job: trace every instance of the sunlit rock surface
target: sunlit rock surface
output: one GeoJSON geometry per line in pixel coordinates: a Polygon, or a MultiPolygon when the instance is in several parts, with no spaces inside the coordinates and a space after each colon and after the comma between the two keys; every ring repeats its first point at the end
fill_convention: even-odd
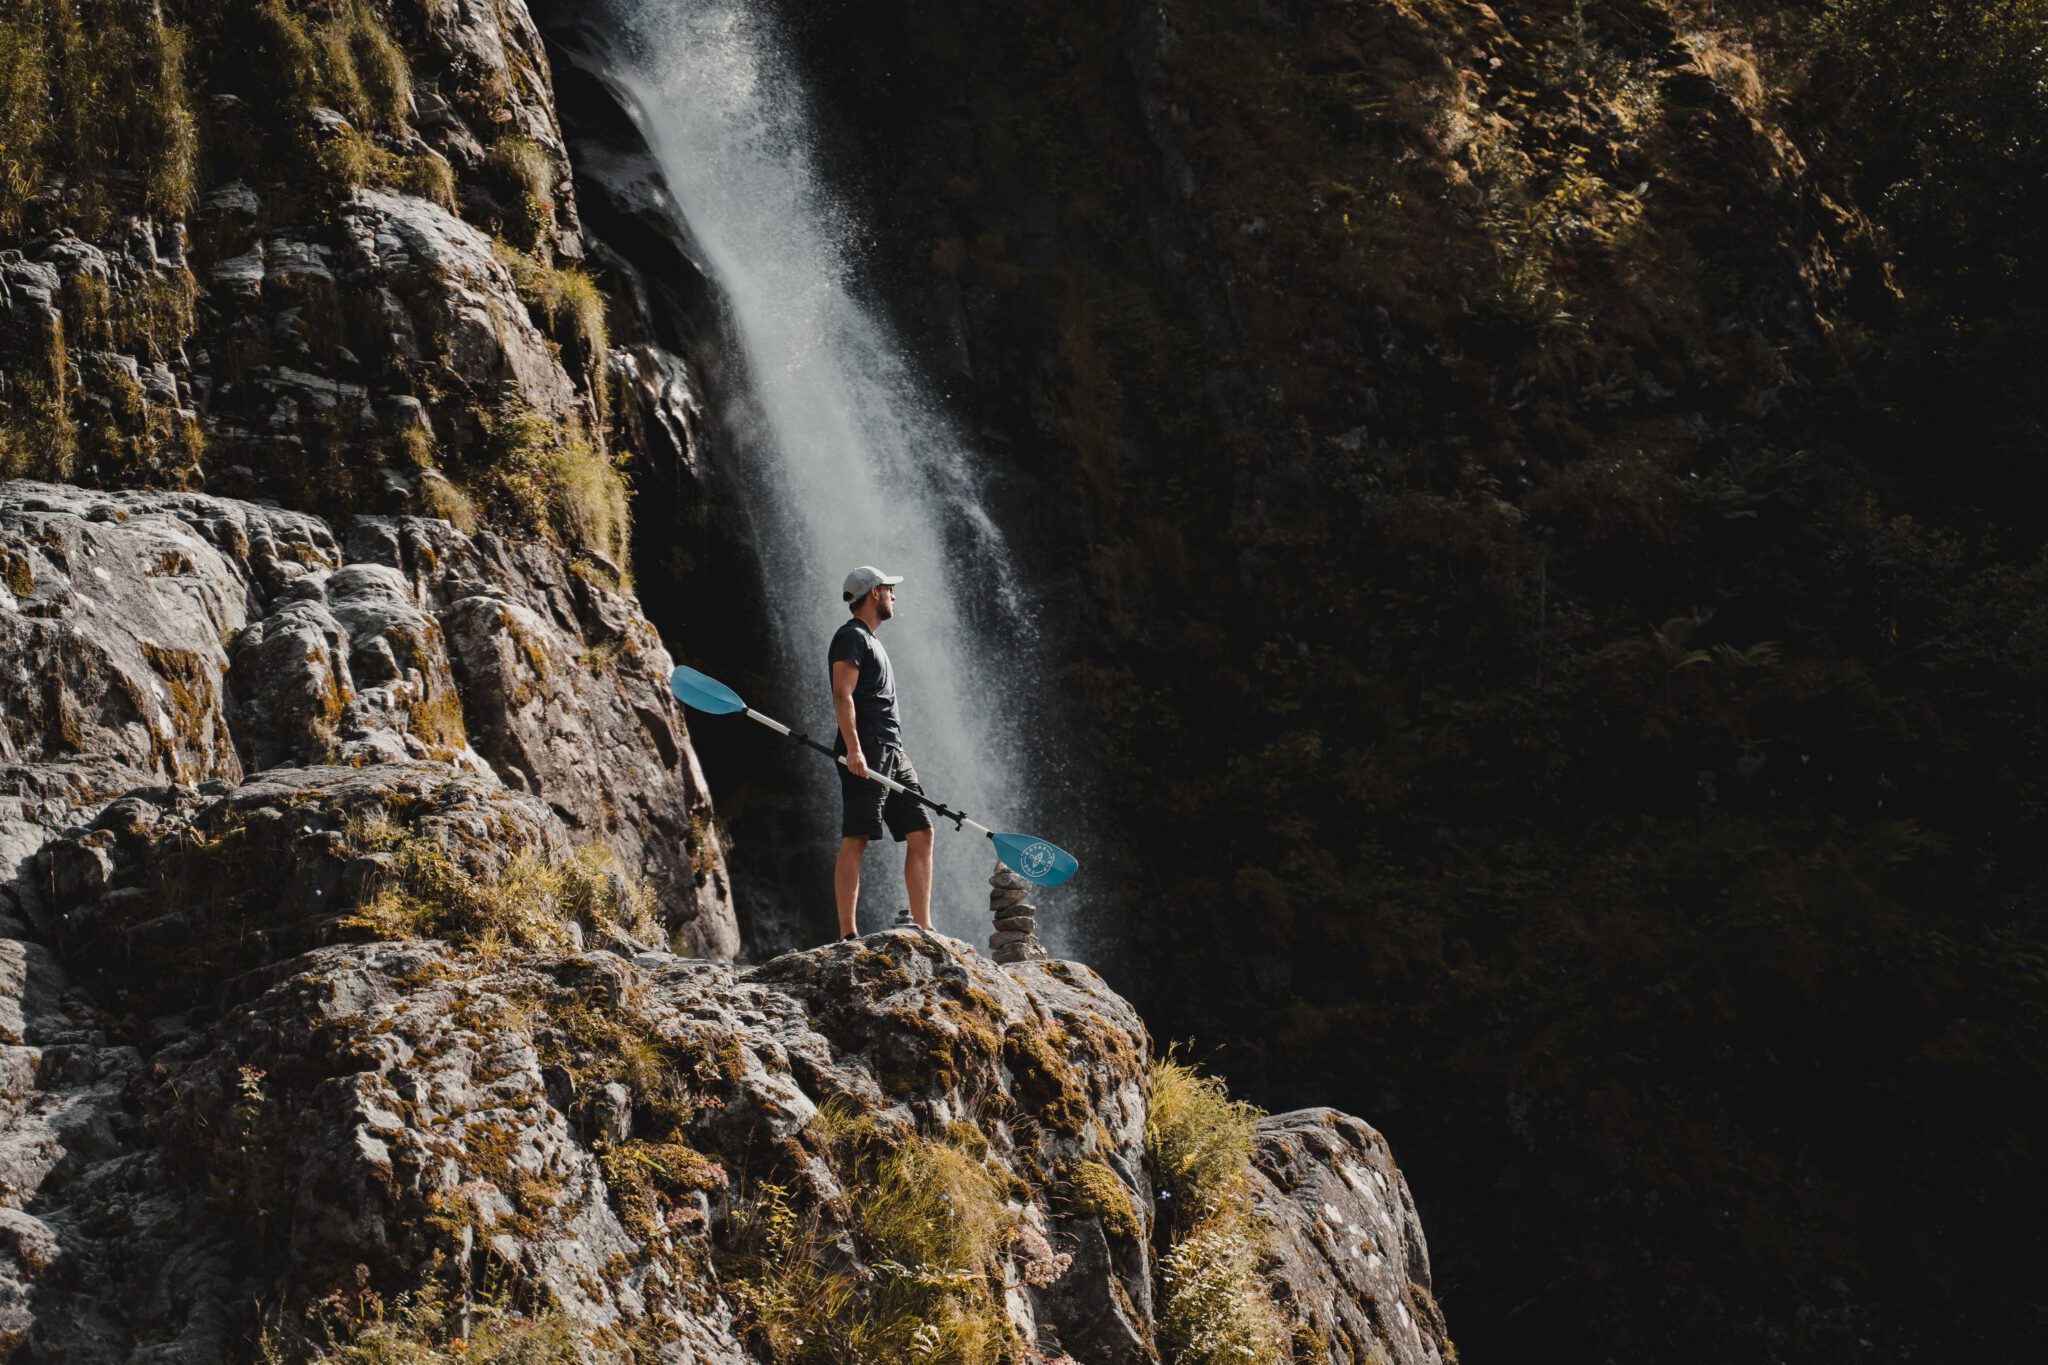
{"type": "Polygon", "coordinates": [[[1324,1342],[1334,1365],[1364,1365],[1378,1348],[1402,1362],[1441,1361],[1450,1353],[1446,1324],[1433,1296],[1427,1245],[1414,1200],[1383,1136],[1359,1119],[1321,1107],[1268,1117],[1259,1124],[1255,1184],[1257,1206],[1278,1230],[1271,1252],[1275,1278],[1292,1317],[1324,1342]]]}
{"type": "Polygon", "coordinates": [[[0,486],[0,544],[10,585],[0,611],[0,760],[13,763],[118,763],[168,782],[232,781],[276,765],[436,760],[542,799],[569,839],[602,839],[617,848],[631,873],[651,878],[693,952],[732,957],[738,936],[706,794],[678,707],[665,688],[671,660],[635,606],[543,545],[462,534],[443,522],[414,518],[357,518],[342,543],[323,520],[255,504],[190,494],[93,492],[17,481],[0,486]]]}
{"type": "MultiPolygon", "coordinates": [[[[1142,1165],[1149,1040],[1129,1006],[1084,967],[1058,962],[996,967],[955,940],[894,930],[744,969],[657,953],[553,953],[484,960],[431,942],[323,946],[232,977],[195,971],[120,977],[158,1013],[144,1021],[90,1004],[47,949],[15,943],[0,958],[13,1012],[7,1016],[10,1122],[0,1156],[15,1267],[0,1280],[0,1328],[38,1359],[226,1359],[244,1352],[254,1304],[301,1304],[366,1277],[387,1290],[437,1275],[465,1284],[488,1269],[539,1287],[592,1344],[658,1343],[661,1360],[763,1360],[740,1341],[718,1254],[739,1208],[772,1173],[792,1202],[823,1219],[818,1239],[860,1267],[826,1130],[857,1115],[882,1133],[954,1140],[971,1131],[1008,1186],[1018,1234],[1005,1245],[1006,1314],[1023,1341],[1079,1361],[1151,1361],[1153,1196],[1142,1165]],[[1113,1173],[1135,1219],[1116,1218],[1077,1199],[1068,1180],[1086,1162],[1113,1173]],[[631,1162],[684,1150],[703,1163],[684,1185],[643,1183],[631,1162]],[[630,1060],[643,1047],[663,1059],[658,1091],[630,1060]]],[[[1340,1360],[1439,1361],[1442,1342],[1414,1208],[1375,1134],[1342,1115],[1319,1111],[1268,1121],[1260,1158],[1282,1304],[1340,1360]]],[[[263,856],[305,907],[321,839],[265,843],[263,856]]],[[[110,941],[92,932],[68,969],[96,976],[110,941]]],[[[437,805],[484,813],[473,778],[437,805]]],[[[166,848],[114,818],[130,854],[166,848]]],[[[320,769],[291,790],[310,797],[320,769]]],[[[345,874],[326,889],[346,901],[345,874]]]]}

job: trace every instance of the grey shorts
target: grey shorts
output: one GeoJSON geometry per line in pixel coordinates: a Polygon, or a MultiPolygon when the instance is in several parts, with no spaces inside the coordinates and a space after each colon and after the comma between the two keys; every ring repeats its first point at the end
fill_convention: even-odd
{"type": "MultiPolygon", "coordinates": [[[[933,827],[926,808],[910,796],[894,792],[878,783],[859,778],[842,766],[839,770],[842,798],[842,837],[882,838],[885,826],[896,842],[903,842],[913,832],[933,827]]],[[[870,768],[921,794],[923,789],[903,749],[890,744],[868,758],[870,768]]]]}

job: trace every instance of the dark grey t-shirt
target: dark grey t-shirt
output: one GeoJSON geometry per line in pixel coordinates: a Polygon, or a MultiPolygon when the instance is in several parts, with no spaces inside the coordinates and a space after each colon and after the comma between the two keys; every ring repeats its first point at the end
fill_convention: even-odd
{"type": "MultiPolygon", "coordinates": [[[[856,733],[866,756],[875,757],[884,745],[901,745],[893,670],[885,648],[861,620],[853,617],[838,629],[831,642],[828,665],[845,661],[859,665],[859,676],[854,691],[856,733]]],[[[843,751],[843,737],[837,748],[843,751]]]]}

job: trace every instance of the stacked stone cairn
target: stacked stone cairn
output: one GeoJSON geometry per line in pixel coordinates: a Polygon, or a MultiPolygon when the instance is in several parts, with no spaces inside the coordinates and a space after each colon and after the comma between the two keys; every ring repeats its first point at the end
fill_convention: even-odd
{"type": "Polygon", "coordinates": [[[1035,936],[1036,908],[1027,902],[1030,883],[998,862],[991,878],[991,907],[995,930],[989,941],[995,963],[1002,964],[1046,960],[1048,955],[1035,936]]]}

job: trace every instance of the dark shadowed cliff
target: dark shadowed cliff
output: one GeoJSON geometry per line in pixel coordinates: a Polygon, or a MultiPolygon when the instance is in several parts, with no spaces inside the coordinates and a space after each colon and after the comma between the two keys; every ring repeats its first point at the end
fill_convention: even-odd
{"type": "Polygon", "coordinates": [[[1092,867],[1117,883],[1107,963],[1163,1037],[1193,1037],[1238,1086],[1271,1104],[1335,1095],[1389,1125],[1431,1221],[1441,1285],[1468,1352],[1688,1359],[1890,1360],[1963,1349],[2005,1358],[2042,1334],[2039,1228],[2012,1211],[2041,1203],[2044,612],[2041,501],[2043,11],[2029,3],[1479,3],[789,4],[779,6],[844,142],[845,189],[883,227],[867,266],[992,460],[1013,469],[1071,660],[1062,679],[1078,732],[1102,758],[1092,867]]]}

